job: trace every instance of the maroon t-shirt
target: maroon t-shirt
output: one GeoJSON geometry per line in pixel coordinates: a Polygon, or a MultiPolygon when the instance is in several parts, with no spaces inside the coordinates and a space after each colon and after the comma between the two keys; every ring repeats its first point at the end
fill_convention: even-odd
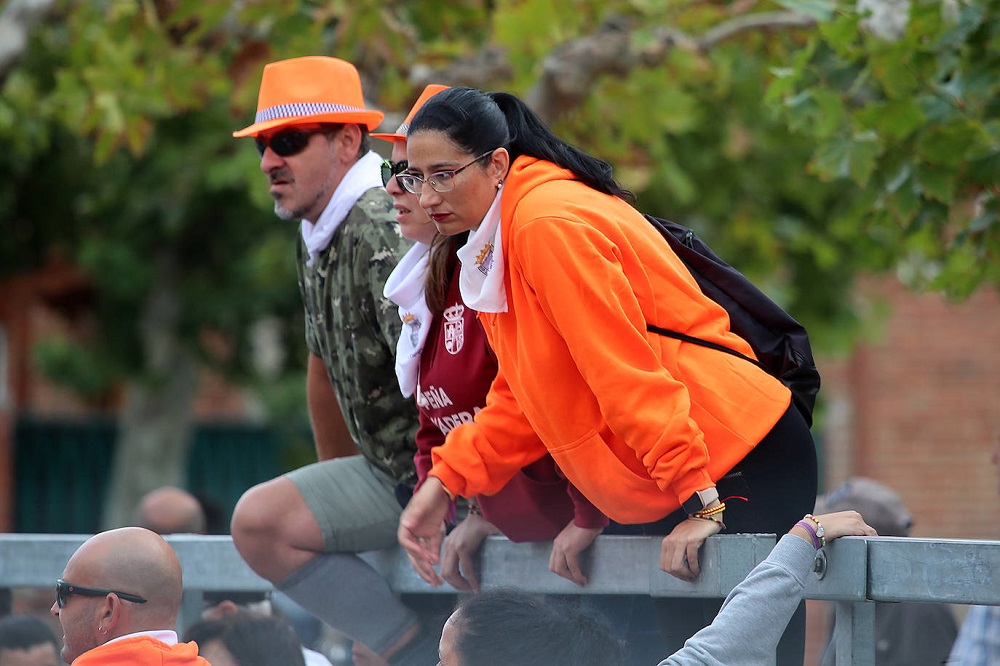
{"type": "MultiPolygon", "coordinates": [[[[431,449],[443,442],[447,433],[456,426],[472,421],[485,404],[489,388],[497,372],[498,364],[475,312],[463,304],[459,287],[459,263],[455,260],[449,283],[447,305],[442,315],[432,320],[421,356],[416,397],[420,423],[416,437],[417,451],[415,459],[419,483],[423,482],[431,467],[431,449]]],[[[581,527],[605,527],[608,519],[594,507],[564,478],[552,458],[547,455],[523,469],[496,495],[477,497],[483,516],[513,542],[552,540],[571,520],[581,527]]]]}

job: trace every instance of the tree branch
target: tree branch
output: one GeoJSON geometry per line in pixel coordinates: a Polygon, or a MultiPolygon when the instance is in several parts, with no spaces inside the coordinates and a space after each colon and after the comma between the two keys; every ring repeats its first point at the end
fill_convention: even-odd
{"type": "MultiPolygon", "coordinates": [[[[543,60],[541,77],[525,96],[525,101],[543,120],[550,122],[583,103],[597,79],[609,75],[625,77],[634,69],[655,67],[662,64],[674,48],[681,48],[705,53],[723,42],[748,32],[807,28],[816,24],[811,17],[791,12],[767,12],[739,16],[719,24],[697,38],[666,26],[653,30],[652,39],[644,39],[640,48],[633,36],[639,27],[634,20],[616,17],[607,21],[594,33],[565,42],[543,60]]],[[[472,85],[483,88],[497,87],[511,79],[511,68],[503,51],[492,47],[465,59],[458,59],[443,67],[436,68],[426,65],[414,66],[409,78],[414,87],[420,88],[430,83],[443,83],[449,85],[472,85]]]]}

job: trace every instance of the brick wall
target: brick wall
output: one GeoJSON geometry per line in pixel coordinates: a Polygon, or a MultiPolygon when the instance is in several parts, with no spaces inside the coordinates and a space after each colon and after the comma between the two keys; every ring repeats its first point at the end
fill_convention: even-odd
{"type": "Polygon", "coordinates": [[[1000,297],[996,290],[984,290],[961,304],[951,304],[938,295],[911,295],[892,282],[873,284],[869,292],[890,302],[891,310],[875,337],[857,350],[849,359],[819,361],[824,379],[823,396],[831,407],[823,432],[825,465],[822,483],[828,489],[852,474],[872,477],[898,490],[914,517],[914,536],[953,538],[996,538],[1000,533],[1000,475],[990,462],[990,455],[1000,433],[1000,297]]]}

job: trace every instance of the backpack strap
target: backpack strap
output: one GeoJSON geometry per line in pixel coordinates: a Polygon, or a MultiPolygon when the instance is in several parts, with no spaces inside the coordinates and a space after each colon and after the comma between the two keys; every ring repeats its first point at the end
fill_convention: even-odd
{"type": "Polygon", "coordinates": [[[773,376],[773,372],[756,359],[755,359],[723,345],[668,329],[663,328],[647,323],[647,330],[654,333],[664,336],[726,353],[742,359],[751,363],[763,370],[769,375],[773,376]]]}

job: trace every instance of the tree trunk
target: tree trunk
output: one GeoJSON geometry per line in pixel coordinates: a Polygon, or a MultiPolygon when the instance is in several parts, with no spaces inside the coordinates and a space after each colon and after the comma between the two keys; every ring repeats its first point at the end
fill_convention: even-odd
{"type": "Polygon", "coordinates": [[[156,258],[159,276],[147,302],[138,329],[144,349],[146,368],[142,378],[133,380],[127,385],[125,402],[121,415],[111,480],[102,523],[105,530],[131,524],[135,507],[146,492],[163,485],[182,485],[191,440],[194,418],[192,403],[198,381],[198,365],[191,353],[186,350],[177,335],[181,309],[173,258],[164,254],[156,258]]]}

